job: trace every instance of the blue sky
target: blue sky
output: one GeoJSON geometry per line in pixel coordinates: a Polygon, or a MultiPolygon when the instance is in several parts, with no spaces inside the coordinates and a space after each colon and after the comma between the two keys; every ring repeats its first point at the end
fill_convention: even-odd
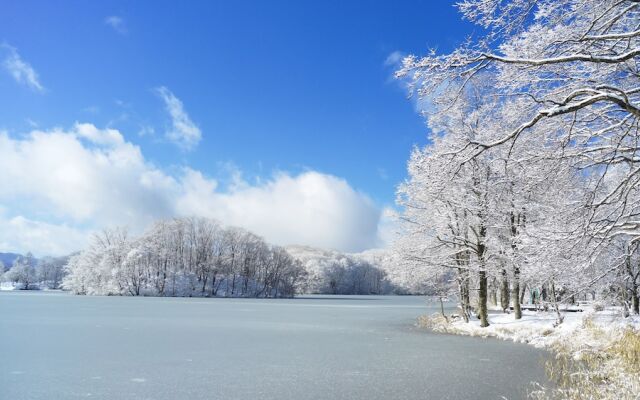
{"type": "MultiPolygon", "coordinates": [[[[117,131],[123,143],[139,152],[142,176],[152,170],[184,188],[186,170],[199,175],[221,196],[276,187],[284,176],[297,183],[307,174],[316,174],[322,187],[344,182],[354,196],[363,195],[377,213],[393,204],[396,184],[404,178],[406,161],[412,145],[425,143],[426,127],[401,87],[392,77],[394,67],[387,62],[390,54],[423,53],[432,46],[445,53],[461,42],[474,28],[461,20],[453,5],[446,1],[366,2],[233,1],[223,2],[73,2],[23,1],[6,4],[0,16],[0,59],[5,67],[0,73],[0,129],[7,138],[4,151],[22,151],[16,162],[33,162],[24,153],[27,145],[37,148],[32,129],[50,133],[56,128],[73,138],[91,154],[113,154],[113,147],[105,148],[106,129],[117,131]],[[77,129],[76,123],[90,124],[98,130],[91,134],[77,129]]],[[[61,206],[51,190],[65,191],[68,175],[53,182],[33,178],[33,186],[1,195],[0,221],[15,229],[16,217],[37,225],[70,229],[77,238],[108,223],[100,220],[104,210],[98,206],[79,216],[61,206]]],[[[50,171],[81,168],[81,164],[64,164],[74,156],[70,146],[57,149],[58,160],[47,164],[50,171]]],[[[112,219],[141,230],[152,218],[173,215],[175,207],[169,206],[134,223],[124,217],[112,219]]],[[[342,244],[324,240],[309,240],[305,243],[356,251],[375,243],[342,244]]],[[[26,240],[0,238],[0,250],[24,250],[35,242],[26,240]]],[[[288,236],[279,237],[248,223],[248,227],[282,245],[291,240],[288,236]]],[[[39,252],[64,252],[68,247],[50,245],[39,252]]],[[[233,224],[243,222],[242,218],[227,221],[219,214],[203,213],[233,224]]],[[[192,209],[181,208],[181,213],[197,213],[205,199],[192,209]]],[[[106,182],[112,190],[122,182],[114,178],[106,182]]],[[[154,193],[143,193],[145,200],[155,204],[154,193]]],[[[69,187],[68,191],[90,190],[86,185],[69,187]]],[[[191,194],[174,194],[170,203],[191,194]]]]}

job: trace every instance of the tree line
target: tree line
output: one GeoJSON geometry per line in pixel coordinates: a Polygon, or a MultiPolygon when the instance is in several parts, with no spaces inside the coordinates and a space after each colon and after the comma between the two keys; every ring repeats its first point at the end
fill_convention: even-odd
{"type": "Polygon", "coordinates": [[[307,280],[305,289],[307,293],[351,295],[374,295],[407,292],[395,283],[388,274],[388,264],[383,263],[382,260],[369,260],[366,253],[352,254],[346,254],[335,251],[319,249],[303,246],[288,246],[287,251],[301,261],[307,273],[307,280]]]}
{"type": "Polygon", "coordinates": [[[409,178],[398,188],[398,202],[402,207],[403,235],[395,247],[403,270],[420,271],[422,278],[433,283],[433,291],[443,294],[456,293],[464,320],[475,314],[486,327],[488,303],[500,303],[503,310],[513,308],[515,319],[520,318],[522,301],[541,303],[559,311],[558,303],[597,298],[623,307],[625,313],[639,313],[640,263],[640,43],[640,2],[633,0],[467,0],[458,4],[463,17],[483,27],[485,36],[467,42],[447,55],[432,51],[426,56],[407,56],[396,76],[409,84],[411,94],[419,98],[431,132],[428,145],[414,149],[408,164],[409,178]]]}
{"type": "Polygon", "coordinates": [[[290,256],[284,248],[267,244],[261,237],[240,228],[222,226],[214,220],[203,218],[177,218],[156,222],[149,230],[139,237],[133,238],[122,228],[106,230],[94,236],[88,248],[69,260],[63,284],[64,288],[78,294],[119,295],[261,297],[291,297],[304,286],[306,272],[299,261],[290,256]]]}
{"type": "Polygon", "coordinates": [[[65,273],[65,267],[69,258],[68,256],[60,257],[44,257],[40,259],[36,259],[31,252],[23,256],[18,256],[8,268],[0,261],[0,276],[1,280],[8,282],[21,289],[60,289],[65,273]]]}
{"type": "Polygon", "coordinates": [[[388,294],[398,289],[387,278],[386,270],[358,256],[301,246],[282,247],[270,245],[257,235],[240,228],[223,226],[215,220],[203,218],[176,218],[157,222],[140,237],[131,237],[126,230],[121,228],[107,229],[93,236],[87,249],[69,258],[64,270],[63,288],[77,294],[95,295],[241,297],[290,297],[302,293],[335,294],[388,294]]]}
{"type": "Polygon", "coordinates": [[[33,290],[42,289],[65,289],[77,294],[104,295],[274,297],[289,297],[299,293],[320,294],[366,295],[415,292],[393,279],[391,263],[379,258],[388,252],[382,251],[375,257],[365,254],[350,254],[304,246],[271,246],[261,238],[243,229],[223,226],[214,220],[199,218],[178,218],[157,222],[140,237],[133,237],[123,228],[107,229],[93,235],[86,250],[67,256],[36,259],[31,253],[18,257],[7,271],[0,263],[0,278],[17,289],[33,290]]]}

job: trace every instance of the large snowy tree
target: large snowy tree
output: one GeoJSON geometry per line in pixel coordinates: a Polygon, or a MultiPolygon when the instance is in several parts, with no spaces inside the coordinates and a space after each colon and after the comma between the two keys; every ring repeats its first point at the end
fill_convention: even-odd
{"type": "MultiPolygon", "coordinates": [[[[511,0],[467,0],[458,4],[463,17],[481,26],[486,34],[479,39],[472,39],[449,54],[430,53],[426,56],[407,56],[397,76],[409,82],[412,92],[420,97],[432,130],[445,139],[433,136],[429,154],[440,154],[442,167],[434,167],[432,180],[446,182],[449,187],[436,193],[440,202],[449,202],[465,216],[475,216],[472,233],[483,238],[482,253],[475,251],[476,259],[481,254],[491,261],[485,268],[500,272],[504,299],[507,271],[511,271],[512,300],[518,317],[518,299],[524,297],[518,284],[522,275],[539,286],[544,296],[551,290],[555,301],[557,284],[561,280],[561,291],[568,299],[599,284],[624,270],[626,263],[617,263],[607,256],[614,241],[621,240],[631,249],[640,237],[640,198],[637,193],[640,182],[639,150],[640,84],[640,2],[632,0],[511,0]],[[473,199],[464,193],[478,191],[484,176],[491,181],[484,193],[483,212],[458,199],[473,199]]],[[[408,191],[410,201],[431,191],[429,202],[433,208],[433,188],[408,191]]],[[[479,268],[480,309],[483,303],[484,277],[479,268]]],[[[451,214],[439,207],[437,212],[443,215],[451,214]]]]}

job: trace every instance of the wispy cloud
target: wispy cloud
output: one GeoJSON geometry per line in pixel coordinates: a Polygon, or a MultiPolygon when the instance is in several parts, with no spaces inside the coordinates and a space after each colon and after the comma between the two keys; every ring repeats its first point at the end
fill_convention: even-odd
{"type": "Polygon", "coordinates": [[[198,144],[202,136],[200,128],[192,121],[185,110],[182,102],[167,88],[163,86],[155,89],[157,93],[165,103],[165,108],[172,120],[172,127],[165,133],[165,137],[175,144],[185,150],[191,150],[198,144]]]}
{"type": "Polygon", "coordinates": [[[385,60],[384,64],[385,66],[394,67],[394,68],[398,67],[400,63],[404,57],[403,53],[399,51],[395,51],[391,53],[390,53],[385,60]]]}
{"type": "Polygon", "coordinates": [[[94,105],[90,105],[82,109],[83,112],[90,114],[97,114],[100,112],[100,108],[98,106],[94,105]]]}
{"type": "Polygon", "coordinates": [[[36,121],[30,118],[26,118],[25,121],[31,128],[37,128],[39,125],[36,121]]]}
{"type": "Polygon", "coordinates": [[[142,137],[149,136],[154,136],[155,134],[155,128],[149,125],[141,125],[139,130],[138,131],[138,136],[142,137]]]}
{"type": "Polygon", "coordinates": [[[104,22],[112,28],[119,34],[124,35],[128,33],[128,31],[125,22],[123,18],[119,16],[109,16],[105,18],[104,22]]]}
{"type": "Polygon", "coordinates": [[[390,178],[386,169],[378,166],[377,171],[379,178],[385,181],[386,181],[390,178]]]}
{"type": "Polygon", "coordinates": [[[23,59],[18,52],[17,49],[7,44],[1,44],[0,48],[6,50],[7,54],[2,63],[5,70],[19,83],[27,86],[33,90],[39,92],[44,92],[44,88],[40,81],[37,73],[32,66],[23,59]]]}

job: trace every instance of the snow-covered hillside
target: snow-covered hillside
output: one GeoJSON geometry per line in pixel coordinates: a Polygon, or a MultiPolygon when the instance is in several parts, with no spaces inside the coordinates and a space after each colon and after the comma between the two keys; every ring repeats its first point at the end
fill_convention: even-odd
{"type": "Polygon", "coordinates": [[[329,250],[297,245],[286,247],[287,252],[295,258],[301,261],[308,274],[307,292],[312,293],[339,294],[386,294],[398,291],[399,288],[392,284],[388,276],[387,269],[382,261],[382,257],[373,257],[373,254],[384,254],[385,250],[376,250],[366,254],[362,253],[350,254],[329,250]]]}

